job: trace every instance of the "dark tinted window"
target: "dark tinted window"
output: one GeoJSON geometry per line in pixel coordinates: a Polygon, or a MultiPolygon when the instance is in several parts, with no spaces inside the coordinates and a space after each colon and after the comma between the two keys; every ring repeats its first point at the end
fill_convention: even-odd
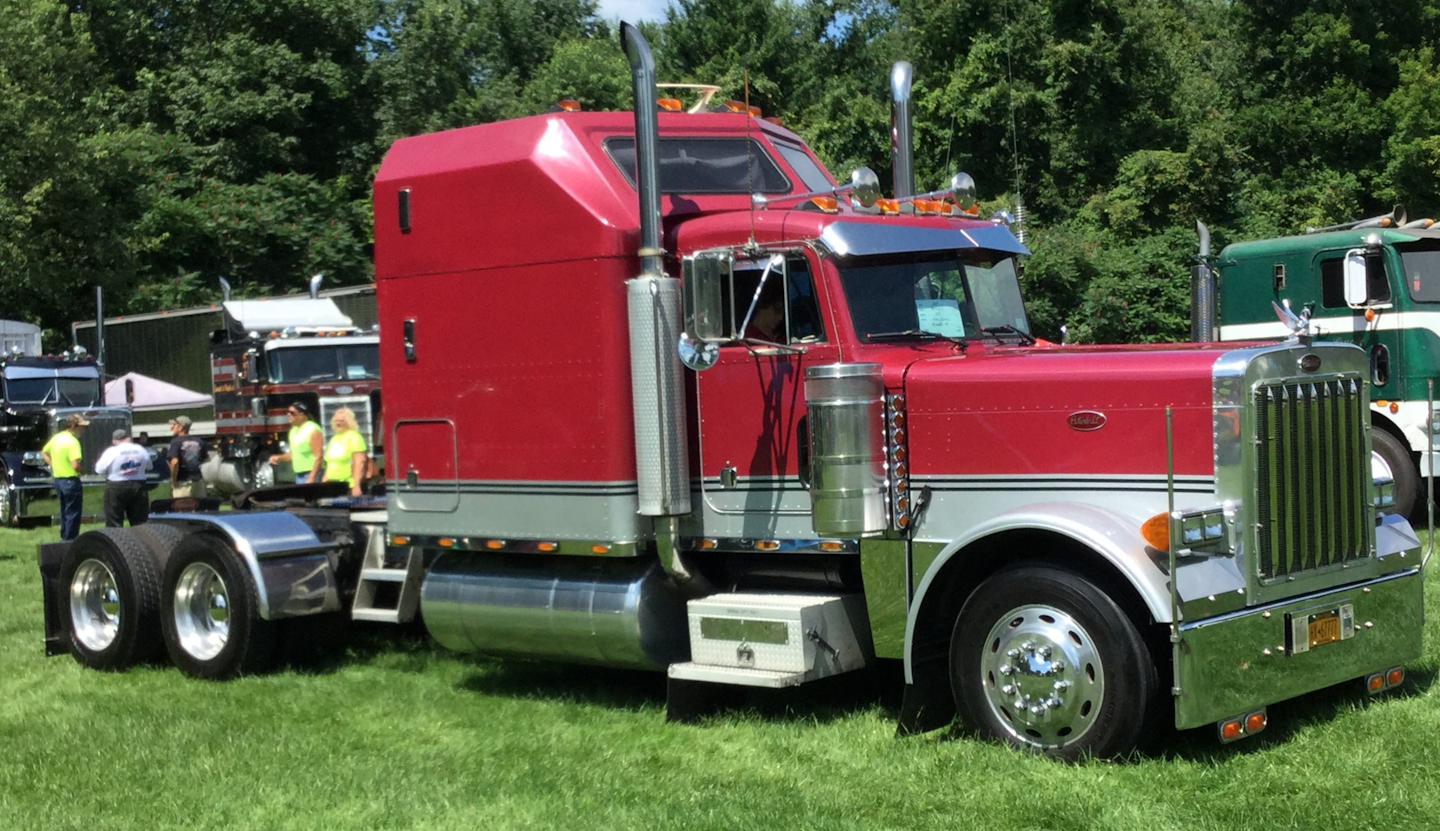
{"type": "Polygon", "coordinates": [[[802,148],[782,142],[775,142],[775,146],[784,160],[800,178],[806,191],[817,191],[830,189],[832,185],[821,169],[802,148]]]}
{"type": "Polygon", "coordinates": [[[1406,283],[1413,299],[1422,302],[1440,302],[1440,248],[1432,246],[1407,248],[1401,249],[1402,266],[1406,283]]]}
{"type": "MultiPolygon", "coordinates": [[[[677,137],[659,139],[659,171],[660,189],[664,193],[707,194],[787,193],[792,190],[790,182],[758,142],[746,139],[677,137]]],[[[630,137],[614,137],[604,141],[605,150],[633,186],[635,182],[635,154],[634,139],[630,137]]]]}
{"type": "MultiPolygon", "coordinates": [[[[776,343],[816,342],[825,340],[817,300],[807,261],[803,256],[792,256],[786,261],[787,279],[774,270],[766,281],[744,337],[776,343]]],[[[733,284],[733,300],[729,286],[725,290],[724,304],[726,330],[732,333],[744,319],[752,301],[763,269],[763,262],[752,264],[736,262],[733,284]]]]}
{"type": "Polygon", "coordinates": [[[275,349],[267,352],[271,381],[297,383],[316,381],[371,380],[379,378],[378,345],[311,346],[275,349]]]}
{"type": "MultiPolygon", "coordinates": [[[[1327,308],[1342,308],[1347,306],[1344,294],[1344,257],[1338,257],[1321,262],[1320,267],[1322,298],[1322,305],[1327,308]]],[[[1383,260],[1380,256],[1367,256],[1367,274],[1368,294],[1372,302],[1382,303],[1391,301],[1390,289],[1385,276],[1383,260]]]]}

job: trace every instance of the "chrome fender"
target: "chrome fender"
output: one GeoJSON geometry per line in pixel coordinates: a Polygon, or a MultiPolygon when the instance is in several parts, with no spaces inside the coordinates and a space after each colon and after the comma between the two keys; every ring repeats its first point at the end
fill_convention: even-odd
{"type": "Polygon", "coordinates": [[[153,515],[150,521],[176,526],[188,533],[213,533],[226,540],[244,562],[256,585],[260,618],[270,620],[336,611],[342,609],[336,581],[328,554],[335,546],[321,541],[307,524],[292,514],[283,512],[236,512],[211,514],[185,513],[153,515]]]}
{"type": "Polygon", "coordinates": [[[914,684],[912,653],[914,631],[929,588],[947,563],[975,542],[998,533],[1019,530],[1040,530],[1059,534],[1075,540],[1101,555],[1125,577],[1143,599],[1156,621],[1168,623],[1171,617],[1168,576],[1147,554],[1147,545],[1140,534],[1140,521],[1094,505],[1065,502],[1033,504],[997,515],[973,528],[964,536],[953,541],[940,552],[919,581],[908,612],[904,642],[905,683],[914,684]]]}

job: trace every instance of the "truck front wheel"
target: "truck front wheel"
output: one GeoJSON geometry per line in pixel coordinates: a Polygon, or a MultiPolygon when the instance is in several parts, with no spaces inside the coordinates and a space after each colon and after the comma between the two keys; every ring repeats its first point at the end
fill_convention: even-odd
{"type": "Polygon", "coordinates": [[[161,623],[165,645],[176,666],[189,676],[214,680],[261,672],[270,667],[275,638],[274,623],[260,618],[258,595],[254,580],[239,555],[222,540],[203,534],[194,534],[179,543],[165,570],[161,623]]]}
{"type": "Polygon", "coordinates": [[[1129,752],[1139,744],[1159,707],[1160,685],[1156,666],[1135,624],[1115,602],[1083,574],[1055,565],[1027,565],[1007,568],[986,579],[967,600],[958,616],[951,640],[950,673],[958,713],[981,735],[1057,758],[1106,757],[1129,752]]]}

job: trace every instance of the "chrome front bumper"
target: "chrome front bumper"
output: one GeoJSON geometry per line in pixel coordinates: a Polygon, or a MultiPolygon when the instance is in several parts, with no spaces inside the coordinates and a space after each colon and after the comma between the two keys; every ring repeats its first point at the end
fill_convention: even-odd
{"type": "MultiPolygon", "coordinates": [[[[24,526],[35,525],[59,524],[59,499],[49,479],[43,479],[36,483],[19,484],[12,486],[16,524],[24,526]]],[[[82,521],[98,520],[104,517],[103,500],[105,480],[99,477],[82,477],[82,521]]],[[[151,479],[149,495],[150,500],[169,498],[169,482],[162,480],[151,479]]]]}
{"type": "Polygon", "coordinates": [[[1423,624],[1423,571],[1411,568],[1371,580],[1182,625],[1174,652],[1177,683],[1175,726],[1181,729],[1199,727],[1419,658],[1423,624]],[[1300,622],[1300,632],[1310,615],[1348,607],[1353,610],[1354,636],[1299,651],[1294,648],[1295,622],[1300,622]]]}

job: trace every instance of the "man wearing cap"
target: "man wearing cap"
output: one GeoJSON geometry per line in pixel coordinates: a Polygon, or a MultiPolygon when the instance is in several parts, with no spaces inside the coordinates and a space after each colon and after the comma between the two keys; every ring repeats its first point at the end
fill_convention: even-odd
{"type": "Polygon", "coordinates": [[[207,496],[206,484],[203,479],[201,467],[206,455],[206,447],[201,439],[189,435],[193,420],[183,415],[170,420],[170,430],[173,437],[166,451],[172,498],[190,497],[201,498],[207,496]]]}
{"type": "Polygon", "coordinates": [[[146,490],[146,475],[152,466],[151,457],[146,449],[132,442],[126,429],[118,429],[113,432],[111,448],[107,448],[95,465],[96,473],[106,476],[104,499],[105,526],[110,527],[121,527],[127,518],[132,527],[148,521],[148,496],[146,490]]]}
{"type": "Polygon", "coordinates": [[[296,483],[318,482],[320,469],[317,461],[323,457],[323,432],[315,422],[309,406],[304,401],[295,401],[287,409],[290,426],[287,437],[289,451],[273,455],[268,459],[272,465],[287,461],[291,462],[296,483]]]}
{"type": "Polygon", "coordinates": [[[56,432],[44,446],[41,451],[44,460],[50,468],[59,503],[61,540],[72,540],[78,535],[83,503],[83,492],[79,477],[81,461],[81,447],[78,437],[89,421],[77,412],[66,416],[65,429],[56,432]]]}

